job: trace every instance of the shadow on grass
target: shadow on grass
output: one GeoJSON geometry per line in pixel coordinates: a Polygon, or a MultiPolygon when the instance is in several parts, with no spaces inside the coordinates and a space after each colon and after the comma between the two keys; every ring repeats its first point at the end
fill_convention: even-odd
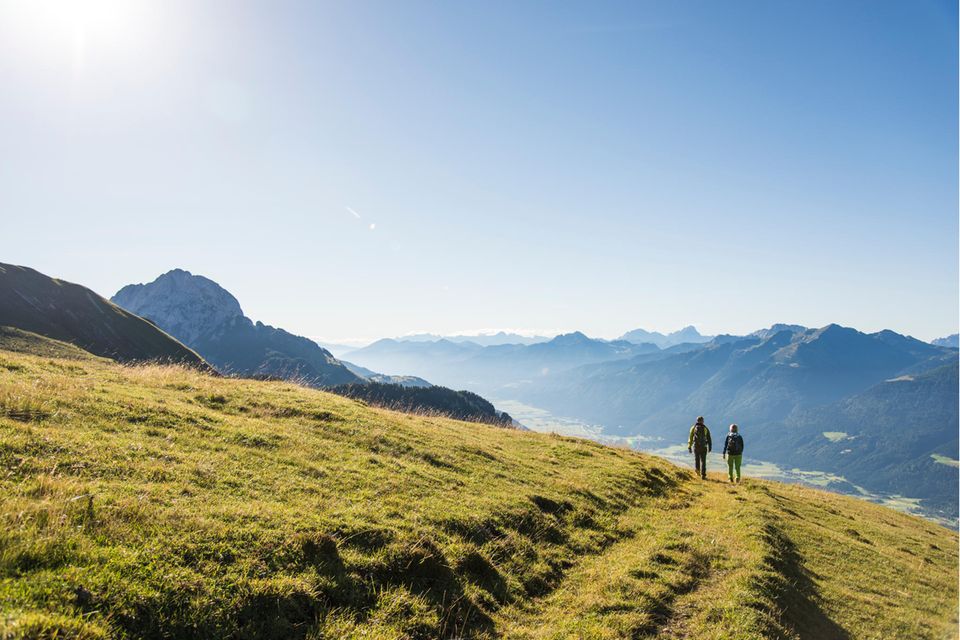
{"type": "Polygon", "coordinates": [[[821,599],[812,573],[804,566],[802,557],[792,540],[772,521],[764,525],[763,539],[768,548],[764,563],[770,571],[758,579],[758,586],[762,593],[770,598],[779,612],[779,622],[783,628],[802,640],[849,640],[849,634],[832,620],[821,606],[821,599]]]}
{"type": "Polygon", "coordinates": [[[492,619],[475,604],[464,592],[462,580],[447,563],[440,549],[430,541],[421,539],[412,544],[400,543],[387,548],[385,555],[371,573],[377,584],[392,584],[404,586],[412,593],[422,597],[441,614],[440,637],[448,637],[454,630],[458,636],[472,637],[491,633],[494,627],[492,619]]]}

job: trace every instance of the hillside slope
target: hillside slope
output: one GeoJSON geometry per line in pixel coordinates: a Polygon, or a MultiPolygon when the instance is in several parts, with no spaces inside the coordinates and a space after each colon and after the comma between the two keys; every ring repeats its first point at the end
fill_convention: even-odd
{"type": "Polygon", "coordinates": [[[112,302],[148,319],[195,350],[225,374],[247,377],[268,377],[297,380],[315,386],[346,384],[363,380],[312,340],[247,318],[236,298],[216,282],[180,269],[174,269],[160,276],[151,283],[127,285],[113,296],[112,302]]]}
{"type": "Polygon", "coordinates": [[[362,401],[374,406],[407,412],[450,417],[459,420],[497,425],[504,427],[512,427],[514,421],[509,415],[496,409],[492,404],[480,396],[468,391],[458,391],[438,386],[411,386],[373,381],[369,381],[363,384],[340,385],[327,388],[331,393],[362,401]]]}
{"type": "Polygon", "coordinates": [[[42,356],[67,360],[86,360],[95,359],[98,357],[72,344],[45,337],[38,334],[7,326],[0,326],[0,351],[4,351],[42,356]]]}
{"type": "Polygon", "coordinates": [[[940,638],[956,636],[957,535],[943,527],[867,503],[799,487],[749,480],[739,487],[700,480],[660,459],[586,441],[372,409],[351,400],[285,383],[218,378],[173,366],[122,367],[102,360],[62,360],[3,351],[0,360],[0,636],[35,638],[646,638],[940,638]]]}
{"type": "Polygon", "coordinates": [[[9,326],[73,344],[93,354],[125,362],[144,361],[159,361],[181,363],[202,368],[209,367],[197,354],[146,320],[124,310],[85,287],[47,276],[30,268],[0,263],[0,326],[9,326]]]}
{"type": "Polygon", "coordinates": [[[928,510],[947,518],[955,518],[957,511],[957,467],[948,463],[956,460],[958,448],[958,363],[954,363],[914,376],[902,376],[882,382],[863,392],[826,406],[799,412],[786,421],[782,427],[758,432],[751,444],[759,450],[767,451],[772,462],[784,464],[796,459],[816,461],[820,468],[840,470],[847,481],[891,495],[923,497],[928,510]]]}

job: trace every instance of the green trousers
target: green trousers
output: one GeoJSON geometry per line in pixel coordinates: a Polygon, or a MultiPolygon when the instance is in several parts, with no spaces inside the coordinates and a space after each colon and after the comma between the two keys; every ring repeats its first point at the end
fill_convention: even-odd
{"type": "Polygon", "coordinates": [[[728,474],[731,481],[734,481],[734,470],[736,470],[736,480],[739,481],[741,476],[741,472],[742,454],[738,455],[733,455],[727,454],[728,470],[728,474]]]}

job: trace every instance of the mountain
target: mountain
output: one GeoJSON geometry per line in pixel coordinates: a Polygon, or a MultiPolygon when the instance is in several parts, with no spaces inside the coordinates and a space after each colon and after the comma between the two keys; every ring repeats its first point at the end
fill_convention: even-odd
{"type": "Polygon", "coordinates": [[[428,342],[399,340],[386,338],[377,341],[365,347],[348,352],[343,356],[352,362],[375,371],[387,371],[417,376],[450,386],[460,386],[459,365],[485,348],[471,342],[459,343],[444,339],[428,342]]]}
{"type": "Polygon", "coordinates": [[[696,415],[706,415],[709,424],[723,432],[725,426],[736,421],[750,444],[748,455],[758,459],[778,461],[791,467],[813,469],[843,475],[849,470],[869,490],[880,491],[892,485],[869,473],[854,456],[806,457],[795,443],[788,445],[779,436],[784,425],[807,425],[796,432],[804,434],[851,430],[850,420],[859,416],[855,432],[870,432],[887,458],[884,475],[901,474],[912,491],[903,495],[925,499],[927,507],[946,508],[952,517],[957,517],[957,482],[939,484],[947,492],[931,491],[929,482],[910,469],[935,470],[927,479],[935,483],[941,469],[930,466],[930,454],[940,452],[944,443],[956,443],[957,396],[944,385],[884,387],[885,381],[905,376],[918,376],[958,362],[956,352],[888,331],[868,334],[835,325],[798,332],[789,328],[765,337],[718,339],[690,352],[650,354],[573,369],[542,378],[515,390],[521,401],[563,415],[602,425],[609,434],[659,436],[669,443],[685,441],[686,432],[696,415]],[[913,412],[916,417],[931,415],[946,417],[924,427],[929,451],[897,451],[895,424],[870,418],[868,411],[846,412],[845,428],[834,428],[825,416],[839,413],[816,413],[819,408],[844,405],[864,407],[881,399],[872,389],[896,390],[903,410],[892,412],[893,403],[886,403],[899,424],[915,424],[915,420],[903,412],[922,405],[925,410],[913,412]]]}
{"type": "Polygon", "coordinates": [[[50,277],[30,268],[0,263],[0,326],[7,326],[75,345],[92,354],[124,362],[155,361],[177,363],[203,368],[209,368],[199,355],[154,325],[140,317],[124,310],[85,287],[50,277]]]}
{"type": "Polygon", "coordinates": [[[469,342],[483,346],[494,346],[508,344],[517,344],[528,345],[548,341],[552,338],[541,336],[528,336],[502,331],[490,334],[463,334],[446,336],[428,333],[414,334],[396,338],[400,341],[415,342],[434,342],[440,340],[447,340],[453,342],[469,342]]]}
{"type": "Polygon", "coordinates": [[[647,343],[654,344],[662,349],[676,345],[686,343],[704,343],[710,341],[712,337],[701,335],[692,325],[669,334],[665,334],[658,332],[650,332],[643,329],[637,329],[629,331],[620,337],[619,340],[640,344],[647,343]]]}
{"type": "Polygon", "coordinates": [[[211,279],[175,268],[148,284],[136,284],[123,287],[112,299],[117,305],[146,318],[194,349],[222,372],[245,377],[267,377],[298,380],[313,387],[358,382],[362,380],[328,352],[309,339],[251,320],[244,315],[237,299],[211,279]]]}
{"type": "Polygon", "coordinates": [[[651,344],[635,344],[624,341],[607,341],[590,338],[579,331],[555,337],[549,341],[527,345],[519,344],[506,344],[483,347],[471,342],[454,342],[444,339],[431,342],[404,341],[385,339],[347,354],[351,361],[375,370],[399,371],[427,378],[447,386],[465,388],[481,392],[494,392],[503,387],[523,383],[535,378],[586,364],[621,359],[644,353],[659,352],[658,348],[651,344]]]}
{"type": "Polygon", "coordinates": [[[358,376],[370,381],[383,384],[398,385],[405,387],[430,387],[435,386],[426,380],[414,376],[392,375],[381,374],[374,371],[347,361],[341,360],[342,364],[352,372],[358,376]]]}
{"type": "Polygon", "coordinates": [[[755,331],[748,336],[751,337],[756,337],[764,340],[780,332],[799,333],[805,332],[809,329],[801,325],[797,325],[778,323],[766,329],[762,329],[755,331]]]}
{"type": "Polygon", "coordinates": [[[956,514],[957,488],[958,415],[958,362],[954,362],[917,375],[905,375],[882,381],[865,390],[824,406],[807,409],[794,413],[775,429],[758,430],[752,446],[764,451],[770,461],[794,465],[796,458],[814,461],[823,468],[837,470],[849,482],[889,494],[907,496],[921,496],[943,516],[949,517],[956,514]]]}
{"type": "Polygon", "coordinates": [[[355,350],[364,345],[360,344],[347,344],[321,341],[319,340],[314,340],[317,344],[328,351],[333,355],[339,359],[345,353],[355,350]]]}
{"type": "Polygon", "coordinates": [[[547,342],[528,345],[506,345],[487,347],[472,357],[464,366],[473,376],[495,377],[502,380],[515,381],[537,377],[587,364],[620,359],[639,354],[660,351],[653,344],[635,344],[625,341],[607,341],[590,338],[581,332],[559,335],[547,342]]]}
{"type": "Polygon", "coordinates": [[[715,473],[705,482],[663,459],[590,441],[387,411],[324,392],[281,382],[215,377],[181,367],[130,368],[100,359],[67,359],[2,351],[0,357],[0,520],[0,638],[412,638],[762,638],[803,639],[956,637],[958,534],[939,525],[860,500],[797,486],[746,478],[741,486],[729,486],[715,473]]]}
{"type": "Polygon", "coordinates": [[[797,333],[785,330],[763,339],[756,337],[717,340],[691,351],[648,355],[576,369],[546,377],[530,387],[529,398],[543,407],[609,424],[622,425],[621,432],[660,430],[674,420],[680,421],[676,428],[683,429],[689,412],[699,416],[698,407],[710,407],[714,413],[736,414],[741,421],[783,419],[798,407],[823,405],[863,390],[880,381],[905,373],[941,366],[956,356],[948,350],[890,332],[866,334],[836,325],[797,333]]]}
{"type": "Polygon", "coordinates": [[[954,334],[933,340],[931,344],[944,347],[960,348],[960,334],[954,334]]]}

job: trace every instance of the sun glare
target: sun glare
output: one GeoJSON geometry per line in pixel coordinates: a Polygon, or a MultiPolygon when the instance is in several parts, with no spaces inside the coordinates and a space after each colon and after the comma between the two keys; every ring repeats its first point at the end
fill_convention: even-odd
{"type": "Polygon", "coordinates": [[[142,33],[146,3],[126,0],[14,0],[0,3],[0,17],[16,39],[32,49],[40,49],[43,54],[65,49],[72,54],[75,63],[85,58],[88,48],[94,47],[100,50],[119,50],[128,49],[135,45],[142,33]]]}

